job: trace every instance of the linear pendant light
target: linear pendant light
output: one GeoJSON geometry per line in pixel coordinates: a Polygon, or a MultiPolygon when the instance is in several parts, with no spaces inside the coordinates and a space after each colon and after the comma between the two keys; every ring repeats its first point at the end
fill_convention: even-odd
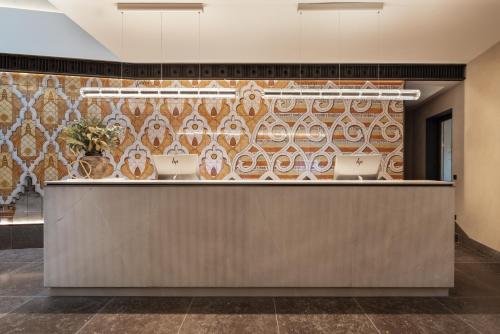
{"type": "MultiPolygon", "coordinates": [[[[237,98],[237,94],[236,89],[232,88],[204,87],[187,88],[181,87],[84,87],[80,89],[80,93],[83,98],[161,98],[184,99],[192,98],[195,99],[232,99],[237,98]]],[[[204,3],[117,3],[117,9],[121,11],[122,15],[122,52],[123,50],[123,11],[156,11],[160,12],[185,10],[190,11],[197,11],[199,16],[203,9],[204,3]]],[[[163,36],[163,18],[161,28],[161,36],[163,36]]],[[[162,54],[163,57],[163,37],[161,42],[162,54]]],[[[161,69],[161,82],[163,79],[163,69],[161,69]]],[[[199,68],[201,76],[201,61],[199,68]]]]}
{"type": "Polygon", "coordinates": [[[420,97],[420,90],[388,89],[309,89],[265,89],[263,99],[283,99],[322,100],[329,100],[333,99],[342,100],[350,99],[357,100],[394,100],[398,101],[409,100],[418,100],[420,97]]]}
{"type": "Polygon", "coordinates": [[[236,94],[235,89],[229,88],[177,88],[173,87],[155,88],[148,88],[134,87],[120,88],[108,87],[104,88],[94,87],[85,87],[80,90],[82,96],[89,98],[170,98],[174,99],[193,98],[228,99],[235,98],[236,94]]]}
{"type": "MultiPolygon", "coordinates": [[[[339,88],[335,89],[321,88],[289,88],[281,89],[265,88],[263,95],[264,99],[308,100],[393,100],[397,101],[414,100],[419,100],[421,93],[419,90],[395,89],[375,89],[339,88]]],[[[301,16],[303,11],[324,10],[377,10],[379,14],[384,5],[384,2],[322,2],[320,3],[299,3],[297,8],[301,16]]],[[[340,82],[340,63],[339,65],[339,84],[340,82]]],[[[339,36],[340,34],[340,16],[339,18],[339,36]]],[[[380,75],[380,64],[378,71],[380,75]]]]}

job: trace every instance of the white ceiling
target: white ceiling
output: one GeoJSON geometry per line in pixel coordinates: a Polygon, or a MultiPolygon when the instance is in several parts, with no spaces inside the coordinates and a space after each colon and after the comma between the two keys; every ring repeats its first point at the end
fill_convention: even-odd
{"type": "Polygon", "coordinates": [[[47,0],[0,0],[0,7],[22,9],[39,11],[50,12],[59,12],[59,10],[55,7],[47,0]]]}
{"type": "Polygon", "coordinates": [[[405,83],[405,88],[410,89],[417,89],[421,91],[421,96],[419,100],[413,101],[405,101],[405,106],[409,109],[413,109],[420,105],[445,92],[460,83],[456,81],[409,81],[405,83]]]}
{"type": "Polygon", "coordinates": [[[199,62],[280,62],[376,62],[467,63],[500,40],[500,0],[386,0],[384,9],[380,15],[375,12],[363,11],[342,11],[304,12],[301,20],[296,10],[297,0],[205,0],[206,10],[200,15],[201,29],[201,52],[198,56],[198,14],[194,12],[168,12],[163,14],[164,55],[161,51],[161,14],[157,12],[125,12],[124,52],[121,47],[121,14],[116,8],[116,0],[48,0],[56,7],[124,61],[137,62],[199,62]]]}

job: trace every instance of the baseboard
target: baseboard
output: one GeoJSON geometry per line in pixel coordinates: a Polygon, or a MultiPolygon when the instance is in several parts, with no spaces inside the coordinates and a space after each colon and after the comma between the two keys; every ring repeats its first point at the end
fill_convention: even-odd
{"type": "Polygon", "coordinates": [[[317,296],[340,297],[427,297],[448,296],[449,288],[156,288],[153,287],[149,288],[49,288],[49,295],[54,296],[135,296],[194,297],[230,296],[247,297],[259,297],[270,296],[279,297],[283,296],[292,297],[313,297],[317,296]]]}
{"type": "Polygon", "coordinates": [[[491,257],[499,261],[500,261],[500,252],[485,245],[469,237],[457,223],[455,226],[456,242],[461,245],[468,248],[475,250],[489,257],[491,257]]]}

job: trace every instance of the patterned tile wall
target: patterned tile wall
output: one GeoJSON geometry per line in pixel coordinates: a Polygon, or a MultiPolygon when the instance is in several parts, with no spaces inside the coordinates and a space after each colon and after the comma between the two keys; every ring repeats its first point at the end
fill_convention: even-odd
{"type": "MultiPolygon", "coordinates": [[[[386,178],[402,179],[403,173],[403,103],[394,101],[375,102],[369,101],[270,101],[261,99],[264,87],[295,87],[296,82],[271,80],[201,81],[202,86],[236,87],[241,94],[238,100],[158,99],[82,99],[78,93],[81,86],[196,86],[197,81],[136,81],[83,77],[10,73],[0,72],[0,204],[13,203],[25,184],[27,177],[31,177],[37,192],[43,193],[45,181],[78,176],[75,159],[68,151],[60,135],[63,128],[69,121],[82,117],[98,117],[110,123],[120,124],[123,128],[119,147],[108,157],[108,175],[133,179],[154,178],[154,169],[151,159],[151,154],[194,153],[200,155],[200,168],[203,179],[269,178],[276,179],[328,179],[333,177],[335,155],[346,152],[383,153],[382,175],[386,178]]],[[[376,87],[374,83],[368,82],[309,81],[302,84],[329,87],[345,86],[376,87]]],[[[403,87],[402,81],[376,82],[380,86],[392,88],[403,87]]]]}

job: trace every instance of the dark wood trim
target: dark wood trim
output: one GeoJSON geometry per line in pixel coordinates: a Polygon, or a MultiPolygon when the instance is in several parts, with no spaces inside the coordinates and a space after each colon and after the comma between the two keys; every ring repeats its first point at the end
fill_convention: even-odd
{"type": "Polygon", "coordinates": [[[448,119],[452,118],[453,109],[450,109],[426,119],[426,148],[425,146],[426,159],[425,166],[426,164],[426,180],[440,180],[440,174],[441,168],[440,163],[440,150],[441,130],[440,126],[442,122],[448,119]]]}
{"type": "Polygon", "coordinates": [[[51,57],[0,53],[0,71],[39,73],[117,78],[138,79],[160,79],[163,72],[163,79],[196,79],[200,77],[204,79],[297,79],[301,77],[305,79],[356,79],[365,80],[370,79],[399,80],[460,81],[465,80],[466,65],[462,64],[331,64],[242,64],[237,63],[225,64],[201,64],[201,77],[199,73],[200,64],[166,64],[144,63],[128,63],[51,57]]]}

